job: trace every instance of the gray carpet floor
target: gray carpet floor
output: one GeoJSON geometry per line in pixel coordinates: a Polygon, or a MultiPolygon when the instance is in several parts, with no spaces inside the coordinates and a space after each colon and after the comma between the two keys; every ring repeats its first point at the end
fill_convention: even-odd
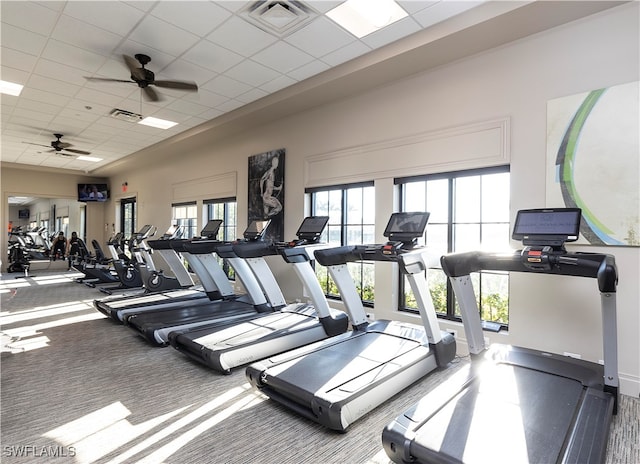
{"type": "MultiPolygon", "coordinates": [[[[105,296],[96,290],[71,280],[78,275],[59,266],[34,272],[34,277],[16,279],[14,274],[2,274],[1,293],[0,335],[2,339],[1,370],[1,463],[90,463],[292,463],[354,463],[389,464],[381,445],[381,430],[398,414],[412,405],[429,390],[467,363],[459,359],[451,368],[431,374],[352,425],[346,433],[333,432],[302,418],[251,390],[241,367],[229,375],[218,374],[190,360],[172,348],[153,348],[131,330],[108,320],[92,307],[93,299],[105,296]]],[[[622,396],[619,415],[613,420],[606,462],[640,464],[640,399],[622,396]]]]}

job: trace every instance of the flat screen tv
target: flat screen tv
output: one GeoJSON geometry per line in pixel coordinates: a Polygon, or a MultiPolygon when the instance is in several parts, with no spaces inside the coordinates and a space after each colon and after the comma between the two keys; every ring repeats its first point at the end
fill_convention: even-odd
{"type": "Polygon", "coordinates": [[[85,184],[78,184],[78,201],[83,202],[91,202],[96,201],[100,202],[107,201],[109,197],[109,193],[107,184],[99,183],[89,183],[85,184]]]}
{"type": "Polygon", "coordinates": [[[19,209],[18,212],[18,218],[21,219],[29,219],[30,217],[30,210],[28,209],[19,209]]]}

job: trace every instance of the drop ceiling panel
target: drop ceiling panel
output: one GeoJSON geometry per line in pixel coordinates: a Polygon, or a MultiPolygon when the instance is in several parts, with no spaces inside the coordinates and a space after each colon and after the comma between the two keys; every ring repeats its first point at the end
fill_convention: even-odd
{"type": "MultiPolygon", "coordinates": [[[[411,16],[359,40],[323,15],[343,1],[302,0],[317,16],[303,27],[286,34],[269,33],[244,19],[242,15],[249,1],[76,1],[0,1],[1,78],[26,85],[19,97],[1,95],[1,160],[91,171],[201,124],[274,93],[297,86],[296,98],[317,87],[331,87],[331,73],[323,72],[345,63],[340,76],[347,76],[360,68],[347,62],[371,52],[370,64],[389,57],[375,54],[375,50],[437,23],[442,36],[457,31],[458,15],[469,25],[531,4],[544,9],[534,20],[552,23],[555,2],[522,2],[516,6],[498,1],[483,9],[483,1],[405,0],[398,1],[411,16]],[[133,56],[139,53],[148,54],[152,59],[146,66],[158,79],[195,81],[199,88],[198,93],[155,87],[162,100],[147,102],[142,91],[132,79],[121,55],[133,56]],[[63,134],[66,141],[105,160],[94,164],[45,153],[55,131],[63,134]],[[176,121],[178,125],[167,131],[115,119],[109,115],[115,108],[176,121]],[[85,76],[122,80],[127,82],[86,81],[85,76]],[[21,143],[32,140],[47,146],[41,147],[21,143]],[[316,77],[311,87],[304,81],[316,77]]],[[[583,17],[595,2],[573,2],[577,11],[575,18],[583,17]]],[[[327,100],[311,94],[308,105],[327,100]]],[[[615,6],[617,2],[602,2],[601,9],[615,6]]],[[[395,49],[416,45],[413,39],[395,49]]],[[[306,104],[296,100],[295,109],[306,104]]],[[[290,97],[284,92],[282,102],[290,97]]]]}

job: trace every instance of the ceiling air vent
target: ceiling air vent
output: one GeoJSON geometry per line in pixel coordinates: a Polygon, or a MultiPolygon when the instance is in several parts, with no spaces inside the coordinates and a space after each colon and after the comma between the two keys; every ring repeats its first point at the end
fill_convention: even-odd
{"type": "Polygon", "coordinates": [[[115,108],[110,113],[110,117],[124,121],[133,123],[137,123],[142,119],[142,115],[129,111],[115,108]]]}
{"type": "Polygon", "coordinates": [[[302,2],[294,0],[271,1],[267,0],[249,2],[243,9],[239,11],[239,15],[248,22],[267,32],[280,38],[288,35],[299,29],[310,22],[320,14],[317,11],[302,2]]]}

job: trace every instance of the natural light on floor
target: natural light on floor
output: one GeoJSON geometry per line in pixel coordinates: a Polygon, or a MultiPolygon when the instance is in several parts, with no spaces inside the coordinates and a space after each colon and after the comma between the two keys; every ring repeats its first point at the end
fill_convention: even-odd
{"type": "Polygon", "coordinates": [[[146,421],[134,425],[131,411],[119,401],[100,409],[45,433],[44,437],[50,438],[68,449],[73,448],[77,462],[91,462],[100,459],[155,428],[165,425],[147,438],[128,449],[109,461],[109,464],[115,464],[127,461],[133,457],[148,450],[161,441],[181,431],[183,432],[145,457],[135,460],[139,463],[160,463],[193,440],[228,418],[234,413],[254,406],[265,400],[262,396],[252,390],[247,382],[242,386],[233,388],[206,403],[173,422],[168,423],[174,418],[189,409],[192,405],[179,408],[146,421]],[[193,427],[187,427],[223,406],[225,407],[193,427]]]}
{"type": "Polygon", "coordinates": [[[21,311],[10,312],[0,312],[0,352],[18,353],[30,351],[49,346],[50,339],[41,332],[47,329],[92,320],[104,318],[104,315],[94,310],[92,300],[83,300],[47,306],[43,306],[21,311]],[[18,327],[6,328],[7,325],[28,321],[65,315],[79,312],[79,314],[29,325],[22,325],[18,327]]]}

